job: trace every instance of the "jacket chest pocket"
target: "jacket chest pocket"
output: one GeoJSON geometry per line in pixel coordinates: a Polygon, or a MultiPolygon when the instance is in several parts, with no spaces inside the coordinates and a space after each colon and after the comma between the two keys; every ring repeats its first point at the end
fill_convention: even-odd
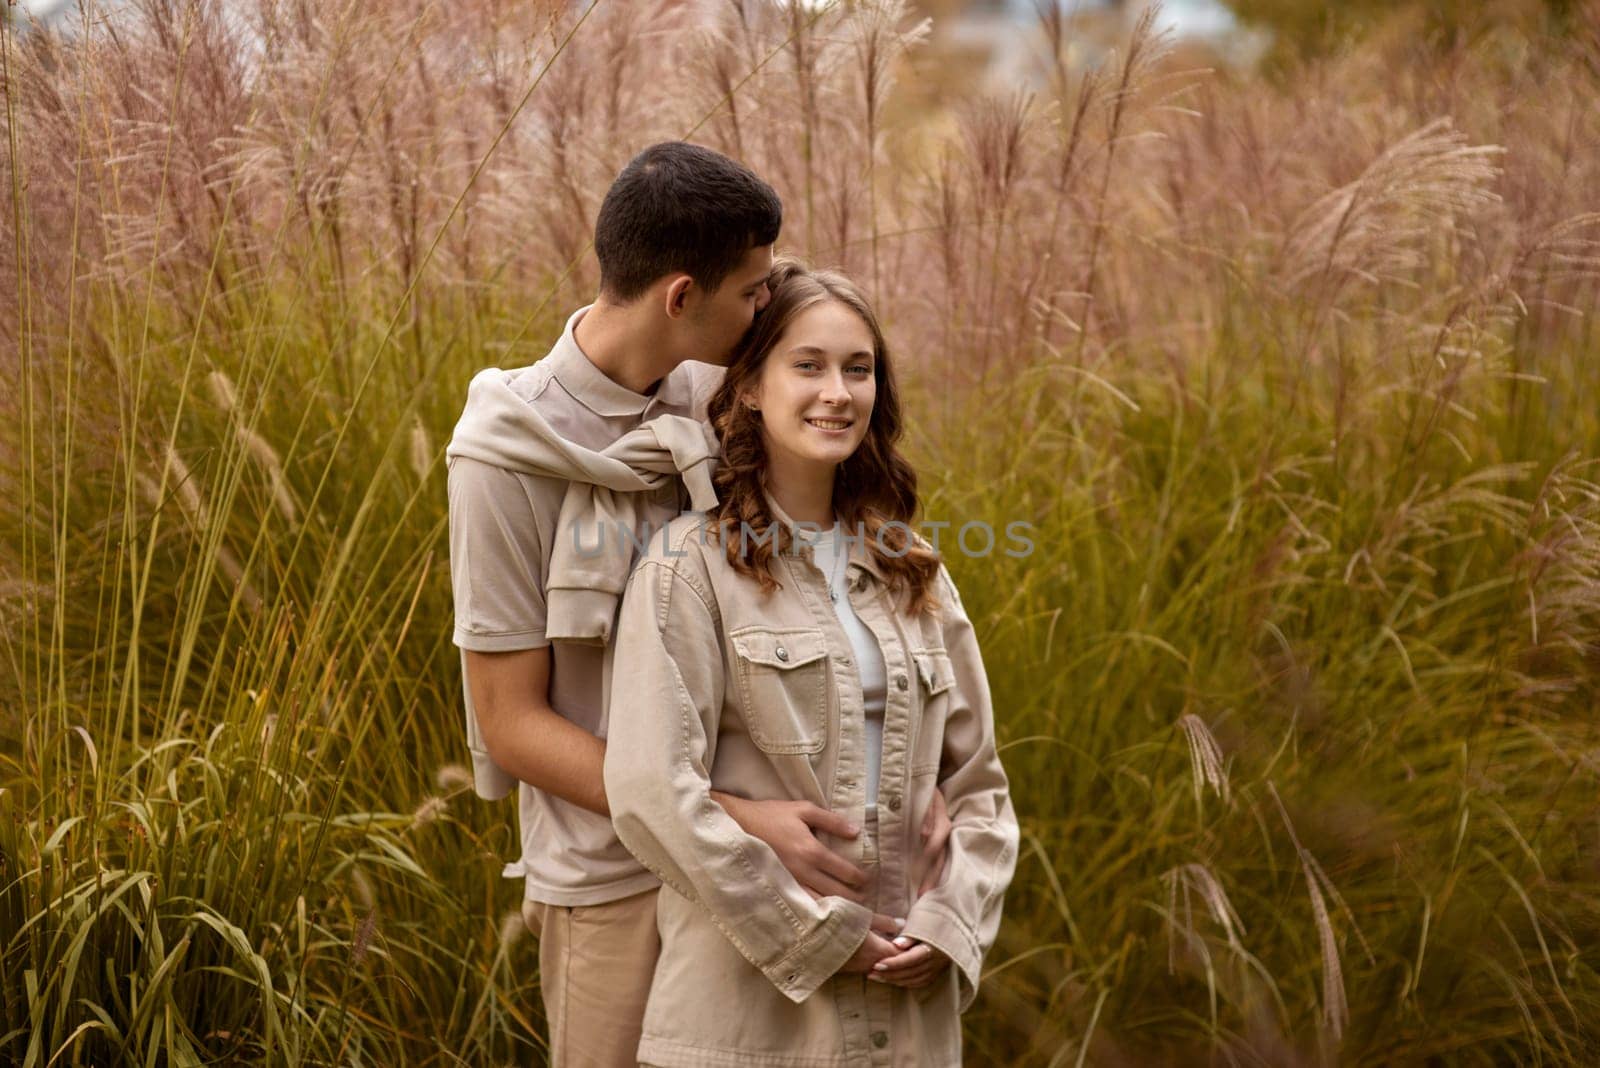
{"type": "Polygon", "coordinates": [[[922,706],[917,721],[917,738],[913,752],[912,774],[939,770],[942,756],[944,730],[955,676],[953,665],[946,649],[916,649],[913,654],[922,706]]]}
{"type": "Polygon", "coordinates": [[[736,669],[747,729],[754,743],[765,752],[776,754],[815,754],[823,749],[826,739],[827,705],[827,680],[826,647],[821,630],[809,628],[754,628],[745,628],[730,635],[736,654],[736,669]]]}

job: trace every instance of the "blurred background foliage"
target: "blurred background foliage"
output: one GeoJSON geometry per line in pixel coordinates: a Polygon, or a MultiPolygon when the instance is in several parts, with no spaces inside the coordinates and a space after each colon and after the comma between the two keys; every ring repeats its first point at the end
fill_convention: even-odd
{"type": "Polygon", "coordinates": [[[645,143],[686,136],[746,159],[785,199],[784,249],[851,271],[871,292],[898,356],[928,519],[1034,524],[1034,553],[949,555],[985,651],[1025,845],[982,993],[964,1021],[971,1064],[1595,1064],[1600,1046],[1600,735],[1600,336],[1600,6],[1488,5],[1459,33],[1411,5],[1348,32],[1275,26],[1276,53],[1251,43],[1255,15],[1184,37],[1138,6],[1045,10],[933,11],[906,3],[397,4],[146,0],[2,38],[4,235],[0,247],[0,632],[0,1059],[27,1064],[478,1064],[541,1059],[537,964],[500,865],[516,850],[513,811],[471,797],[450,621],[442,451],[474,369],[533,361],[596,282],[588,229],[610,178],[645,143]]]}
{"type": "Polygon", "coordinates": [[[1592,31],[1582,0],[1350,0],[1324,4],[1309,0],[1227,0],[1228,6],[1244,23],[1266,29],[1273,37],[1276,62],[1282,64],[1359,46],[1368,35],[1387,31],[1414,34],[1444,50],[1457,46],[1479,36],[1510,28],[1536,39],[1592,31]]]}

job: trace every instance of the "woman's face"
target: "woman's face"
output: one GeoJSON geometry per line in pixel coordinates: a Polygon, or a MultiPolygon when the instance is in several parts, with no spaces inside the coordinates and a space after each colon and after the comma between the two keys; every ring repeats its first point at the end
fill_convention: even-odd
{"type": "Polygon", "coordinates": [[[845,303],[827,299],[800,312],[782,333],[764,362],[747,402],[760,411],[763,442],[773,470],[815,465],[837,466],[854,453],[866,436],[876,396],[873,334],[863,319],[845,303]]]}

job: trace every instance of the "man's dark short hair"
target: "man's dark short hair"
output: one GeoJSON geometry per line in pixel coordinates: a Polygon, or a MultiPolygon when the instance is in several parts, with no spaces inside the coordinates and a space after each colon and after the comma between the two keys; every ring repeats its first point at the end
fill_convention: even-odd
{"type": "Polygon", "coordinates": [[[611,186],[601,206],[595,230],[595,251],[601,267],[601,291],[617,302],[633,301],[664,275],[682,271],[708,291],[715,291],[751,249],[775,243],[781,226],[782,204],[773,189],[741,164],[713,150],[680,141],[653,144],[629,162],[611,186]]]}

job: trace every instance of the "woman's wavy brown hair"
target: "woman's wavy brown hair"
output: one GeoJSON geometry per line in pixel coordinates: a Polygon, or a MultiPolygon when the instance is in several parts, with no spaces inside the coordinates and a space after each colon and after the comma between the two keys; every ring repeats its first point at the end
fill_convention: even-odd
{"type": "Polygon", "coordinates": [[[742,400],[756,385],[766,361],[793,320],[803,311],[824,301],[838,301],[858,314],[873,336],[876,397],[865,438],[855,452],[838,467],[833,490],[833,507],[848,532],[865,531],[867,548],[895,593],[906,592],[912,613],[937,607],[933,593],[941,556],[909,530],[918,507],[915,471],[895,447],[903,429],[898,389],[883,331],[863,294],[847,277],[835,271],[811,269],[795,259],[779,258],[768,279],[772,297],[730,363],[725,380],[709,404],[709,419],[721,443],[722,456],[713,480],[720,502],[711,525],[735,571],[758,580],[765,592],[779,588],[772,554],[789,548],[790,532],[770,514],[763,488],[768,460],[761,434],[761,416],[742,400]],[[759,537],[741,537],[743,531],[754,531],[759,537]]]}

